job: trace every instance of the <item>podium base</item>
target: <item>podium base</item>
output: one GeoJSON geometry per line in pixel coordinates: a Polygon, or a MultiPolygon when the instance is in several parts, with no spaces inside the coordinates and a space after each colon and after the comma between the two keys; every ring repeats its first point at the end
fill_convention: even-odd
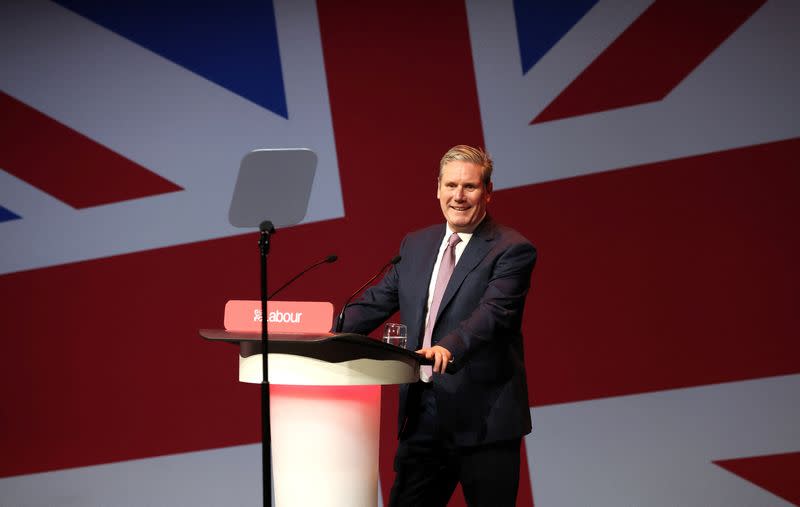
{"type": "Polygon", "coordinates": [[[313,505],[352,507],[376,507],[378,495],[378,456],[381,385],[332,386],[282,385],[270,384],[271,405],[272,451],[275,501],[277,507],[302,507],[313,505]]]}

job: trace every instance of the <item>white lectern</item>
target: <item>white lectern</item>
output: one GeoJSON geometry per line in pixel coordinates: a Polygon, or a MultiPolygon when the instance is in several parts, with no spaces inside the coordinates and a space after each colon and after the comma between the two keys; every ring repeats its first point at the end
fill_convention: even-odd
{"type": "MultiPolygon", "coordinates": [[[[270,329],[279,328],[276,333],[270,333],[268,365],[270,392],[270,418],[272,430],[272,461],[276,507],[310,506],[375,507],[377,499],[381,385],[414,382],[418,380],[420,357],[412,352],[361,335],[320,332],[318,326],[310,333],[301,322],[304,316],[319,316],[306,320],[330,324],[334,315],[330,303],[269,302],[270,329]],[[298,315],[297,321],[273,322],[271,317],[298,315]],[[288,307],[307,304],[302,313],[288,307]]],[[[200,334],[209,340],[230,342],[239,344],[239,381],[260,384],[262,380],[260,331],[230,330],[230,326],[241,328],[256,319],[246,318],[235,324],[228,313],[236,313],[229,306],[246,307],[242,315],[257,315],[259,302],[231,301],[226,308],[226,330],[201,330],[200,334]]]]}

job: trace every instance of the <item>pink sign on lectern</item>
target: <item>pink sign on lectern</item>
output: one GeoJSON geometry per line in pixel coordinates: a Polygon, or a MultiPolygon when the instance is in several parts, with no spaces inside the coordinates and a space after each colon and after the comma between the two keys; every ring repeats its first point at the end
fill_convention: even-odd
{"type": "MultiPolygon", "coordinates": [[[[331,330],[333,318],[333,305],[327,302],[281,301],[268,301],[267,316],[270,332],[281,333],[313,333],[326,334],[331,330]]],[[[224,322],[225,329],[229,331],[251,331],[260,332],[262,319],[261,302],[257,300],[231,300],[226,303],[225,309],[224,322]]]]}

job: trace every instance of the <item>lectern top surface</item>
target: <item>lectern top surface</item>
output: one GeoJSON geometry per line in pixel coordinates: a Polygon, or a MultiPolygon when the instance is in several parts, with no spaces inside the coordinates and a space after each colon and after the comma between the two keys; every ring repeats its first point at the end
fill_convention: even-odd
{"type": "MultiPolygon", "coordinates": [[[[399,360],[411,363],[432,364],[431,361],[409,350],[390,345],[363,335],[347,333],[331,334],[270,334],[268,343],[269,353],[284,353],[318,358],[331,362],[339,362],[358,358],[399,360]]],[[[238,344],[240,348],[240,356],[245,357],[261,353],[261,337],[259,332],[242,332],[202,329],[199,334],[210,341],[219,341],[238,344]]]]}
{"type": "MultiPolygon", "coordinates": [[[[253,331],[236,331],[217,329],[200,329],[200,335],[207,339],[214,341],[221,341],[237,343],[246,342],[260,342],[262,333],[253,331]]],[[[330,333],[270,333],[268,338],[270,342],[288,341],[295,342],[316,342],[328,340],[337,335],[330,333]]]]}

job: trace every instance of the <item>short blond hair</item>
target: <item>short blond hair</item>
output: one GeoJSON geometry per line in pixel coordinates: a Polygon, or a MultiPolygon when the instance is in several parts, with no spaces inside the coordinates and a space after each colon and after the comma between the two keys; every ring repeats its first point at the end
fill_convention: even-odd
{"type": "Polygon", "coordinates": [[[488,154],[481,148],[472,147],[467,145],[458,145],[449,149],[442,158],[440,162],[439,178],[441,178],[443,167],[448,163],[456,160],[473,163],[482,168],[482,181],[485,187],[491,183],[491,179],[493,168],[493,162],[488,154]]]}

